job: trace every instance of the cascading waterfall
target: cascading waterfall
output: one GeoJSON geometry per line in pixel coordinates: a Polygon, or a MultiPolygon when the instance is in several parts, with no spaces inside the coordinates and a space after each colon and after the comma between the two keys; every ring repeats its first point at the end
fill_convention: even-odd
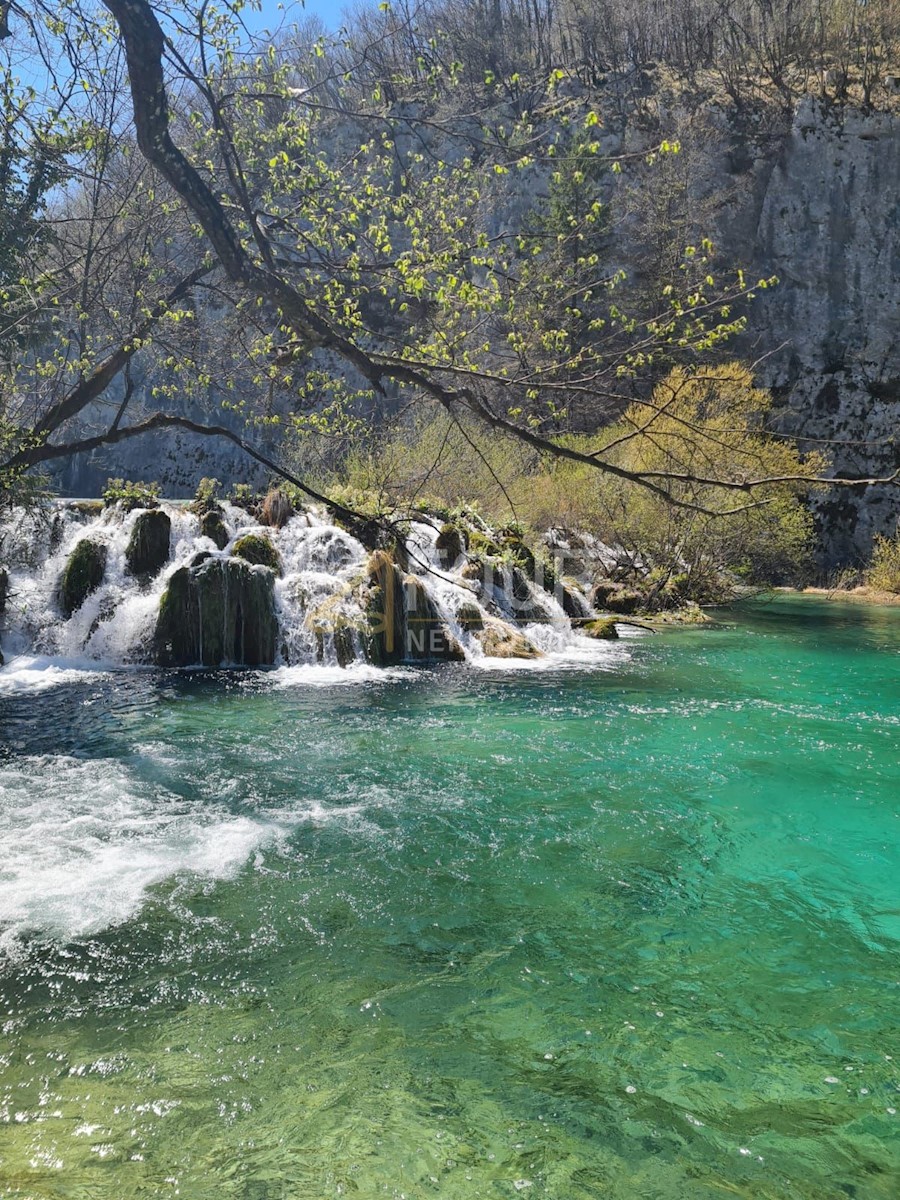
{"type": "MultiPolygon", "coordinates": [[[[453,552],[440,545],[441,521],[425,516],[408,525],[406,539],[374,551],[314,507],[298,512],[281,528],[262,525],[246,510],[224,503],[219,510],[228,539],[222,548],[201,532],[201,519],[186,506],[172,503],[131,511],[87,502],[60,502],[48,510],[16,514],[2,531],[0,552],[7,576],[5,612],[0,612],[0,644],[6,657],[26,655],[97,664],[345,666],[367,661],[380,666],[409,661],[446,660],[534,659],[599,646],[584,636],[593,613],[584,593],[572,580],[542,582],[542,569],[529,575],[508,558],[466,552],[464,534],[453,552]],[[159,562],[142,571],[135,547],[146,546],[155,534],[159,562]]],[[[609,625],[603,636],[616,637],[609,625]]]]}

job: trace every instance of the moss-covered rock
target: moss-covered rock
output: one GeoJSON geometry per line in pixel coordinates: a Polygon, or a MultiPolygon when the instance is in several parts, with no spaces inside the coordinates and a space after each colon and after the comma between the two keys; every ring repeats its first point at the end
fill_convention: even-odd
{"type": "Polygon", "coordinates": [[[59,603],[64,616],[69,617],[82,606],[87,597],[100,586],[103,580],[107,558],[107,548],[105,544],[93,541],[85,538],[78,542],[68,559],[59,582],[59,603]]]}
{"type": "Polygon", "coordinates": [[[230,537],[221,509],[214,506],[200,515],[200,532],[202,536],[210,538],[219,550],[225,549],[230,537]]]}
{"type": "Polygon", "coordinates": [[[435,545],[442,569],[451,570],[466,551],[466,535],[461,528],[451,523],[446,523],[441,528],[436,539],[435,545]]]}
{"type": "Polygon", "coordinates": [[[501,556],[501,548],[495,540],[481,530],[471,529],[469,533],[468,546],[470,552],[479,556],[488,558],[501,556]]]}
{"type": "Polygon", "coordinates": [[[612,612],[627,614],[635,613],[641,605],[642,601],[641,593],[633,589],[625,588],[620,588],[607,596],[604,607],[612,612]]]}
{"type": "Polygon", "coordinates": [[[376,666],[384,666],[401,662],[404,656],[404,601],[401,576],[391,555],[385,550],[376,550],[371,554],[367,564],[361,599],[365,620],[363,643],[367,659],[376,666]]]}
{"type": "Polygon", "coordinates": [[[268,567],[280,575],[283,569],[281,557],[277,549],[269,538],[264,535],[250,533],[243,536],[236,541],[232,550],[233,555],[246,561],[253,565],[260,565],[268,567]]]}
{"type": "Polygon", "coordinates": [[[542,657],[541,651],[519,632],[503,622],[493,619],[487,619],[480,631],[475,631],[475,635],[480,642],[485,654],[490,657],[533,659],[542,657]]]}
{"type": "Polygon", "coordinates": [[[83,516],[94,518],[98,517],[103,511],[105,504],[102,499],[86,499],[69,501],[66,506],[69,510],[83,516]]]}
{"type": "Polygon", "coordinates": [[[134,522],[125,553],[127,569],[132,575],[147,578],[154,577],[169,560],[171,528],[171,520],[168,514],[159,508],[140,512],[134,522]]]}
{"type": "Polygon", "coordinates": [[[614,617],[592,619],[580,626],[580,632],[591,638],[599,640],[617,640],[619,636],[614,617]]]}
{"type": "Polygon", "coordinates": [[[239,558],[210,558],[196,567],[183,567],[173,574],[161,599],[155,638],[156,661],[163,666],[269,665],[274,662],[277,630],[274,602],[274,573],[269,569],[254,568],[239,558]]]}
{"type": "Polygon", "coordinates": [[[459,607],[456,615],[459,623],[462,629],[468,632],[475,632],[483,629],[484,625],[484,618],[481,610],[475,603],[463,602],[459,607]]]}
{"type": "Polygon", "coordinates": [[[464,652],[443,621],[422,580],[412,574],[404,578],[404,605],[405,611],[404,634],[404,657],[411,660],[442,661],[462,661],[466,658],[464,652]]]}
{"type": "Polygon", "coordinates": [[[590,592],[590,601],[592,606],[598,610],[602,610],[606,608],[606,602],[608,597],[619,591],[621,587],[620,584],[611,579],[604,578],[595,581],[590,592]]]}

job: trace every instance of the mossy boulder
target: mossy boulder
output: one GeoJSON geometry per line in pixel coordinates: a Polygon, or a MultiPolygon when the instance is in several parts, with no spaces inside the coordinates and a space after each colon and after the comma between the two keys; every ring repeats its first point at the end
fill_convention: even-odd
{"type": "Polygon", "coordinates": [[[269,538],[264,535],[250,533],[243,536],[236,541],[232,550],[233,555],[244,560],[252,565],[266,566],[280,575],[283,569],[281,557],[277,549],[269,538]]]}
{"type": "Polygon", "coordinates": [[[580,632],[591,638],[599,640],[617,640],[619,636],[614,617],[592,619],[580,626],[580,632]]]}
{"type": "Polygon", "coordinates": [[[412,574],[404,578],[404,657],[411,660],[440,661],[465,661],[464,652],[443,621],[422,580],[412,574]]]}
{"type": "Polygon", "coordinates": [[[450,571],[466,551],[466,539],[464,531],[454,524],[446,523],[441,528],[436,539],[435,546],[442,569],[450,571]]]}
{"type": "Polygon", "coordinates": [[[475,632],[483,629],[484,625],[484,619],[482,611],[475,603],[463,602],[459,607],[456,615],[459,623],[462,629],[468,632],[475,632]]]}
{"type": "Polygon", "coordinates": [[[593,607],[598,610],[602,610],[606,608],[606,602],[608,597],[620,590],[621,585],[613,580],[605,578],[594,581],[590,594],[590,602],[593,607]]]}
{"type": "Polygon", "coordinates": [[[228,664],[252,666],[268,665],[274,662],[277,633],[277,623],[274,604],[274,572],[267,568],[254,567],[238,558],[209,558],[198,566],[181,568],[173,574],[161,599],[155,635],[155,657],[159,665],[169,667],[200,665],[213,667],[228,664]]]}
{"type": "Polygon", "coordinates": [[[482,629],[475,632],[485,654],[490,657],[532,659],[542,657],[542,653],[523,635],[505,623],[494,619],[489,619],[484,622],[482,629]]]}
{"type": "Polygon", "coordinates": [[[98,588],[103,581],[108,552],[105,544],[85,538],[78,542],[69,557],[60,579],[59,588],[59,604],[64,615],[68,618],[83,605],[88,596],[98,588]]]}
{"type": "Polygon", "coordinates": [[[70,501],[66,504],[70,511],[92,518],[98,517],[103,511],[105,504],[102,499],[86,499],[70,501]]]}
{"type": "Polygon", "coordinates": [[[487,534],[477,529],[472,529],[469,533],[469,551],[481,557],[499,557],[501,549],[498,543],[487,534]]]}
{"type": "Polygon", "coordinates": [[[169,559],[171,530],[171,519],[167,513],[160,509],[153,509],[140,512],[134,522],[125,553],[128,572],[137,577],[151,578],[159,572],[169,559]]]}
{"type": "Polygon", "coordinates": [[[203,513],[200,517],[200,532],[202,536],[210,538],[219,550],[224,549],[230,539],[229,533],[221,510],[217,507],[213,507],[203,513]]]}
{"type": "Polygon", "coordinates": [[[633,589],[625,588],[620,588],[607,596],[603,607],[612,612],[624,614],[630,614],[636,612],[642,603],[641,593],[633,589]]]}

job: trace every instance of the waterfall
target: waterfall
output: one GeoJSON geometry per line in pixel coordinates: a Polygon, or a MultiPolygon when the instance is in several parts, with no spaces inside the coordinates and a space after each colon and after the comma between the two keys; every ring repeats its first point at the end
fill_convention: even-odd
{"type": "Polygon", "coordinates": [[[447,550],[447,526],[426,515],[407,524],[405,538],[375,552],[317,508],[296,512],[281,529],[263,525],[250,513],[229,503],[219,506],[228,541],[221,548],[201,531],[201,520],[185,504],[165,503],[155,510],[126,511],[94,502],[60,502],[36,512],[16,512],[0,532],[0,567],[7,575],[5,611],[0,611],[0,646],[5,657],[36,656],[66,665],[317,665],[343,667],[366,661],[379,665],[438,659],[483,664],[497,658],[531,660],[577,652],[608,653],[615,648],[590,641],[581,627],[593,615],[583,585],[543,578],[544,565],[530,557],[520,562],[496,551],[467,553],[465,529],[447,550]],[[140,573],[137,547],[152,546],[154,535],[159,559],[140,573]],[[146,514],[155,512],[153,529],[146,514]]]}

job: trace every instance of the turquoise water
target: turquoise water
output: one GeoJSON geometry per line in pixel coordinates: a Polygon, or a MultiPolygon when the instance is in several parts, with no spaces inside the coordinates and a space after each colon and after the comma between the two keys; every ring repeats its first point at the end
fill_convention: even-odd
{"type": "Polygon", "coordinates": [[[61,677],[55,686],[0,694],[0,912],[7,926],[0,974],[0,1196],[78,1200],[175,1196],[232,1200],[542,1196],[559,1200],[706,1197],[895,1199],[900,1186],[900,612],[792,599],[726,614],[719,625],[612,646],[602,669],[489,672],[450,668],[316,687],[309,673],[247,676],[130,674],[61,677]]]}

